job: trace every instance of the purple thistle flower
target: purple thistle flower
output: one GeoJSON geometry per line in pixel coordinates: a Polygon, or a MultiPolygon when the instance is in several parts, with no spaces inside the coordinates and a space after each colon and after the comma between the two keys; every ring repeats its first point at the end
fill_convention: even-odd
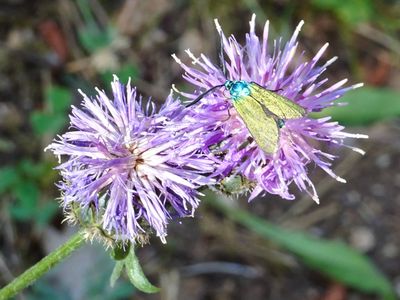
{"type": "Polygon", "coordinates": [[[127,84],[126,90],[116,77],[112,83],[113,98],[111,99],[102,91],[96,89],[98,94],[95,99],[91,99],[80,91],[83,97],[82,108],[72,107],[70,118],[72,128],[47,147],[57,156],[67,157],[58,167],[64,180],[59,185],[63,193],[62,203],[66,211],[77,205],[81,210],[93,209],[96,221],[107,234],[121,241],[133,241],[148,234],[148,229],[152,228],[164,243],[168,220],[177,217],[193,216],[194,210],[199,204],[197,188],[214,182],[201,174],[212,173],[214,169],[213,162],[197,153],[202,141],[189,132],[179,130],[185,127],[183,106],[176,100],[169,96],[159,111],[155,112],[154,103],[149,101],[143,111],[141,96],[138,101],[136,89],[127,84]]]}
{"type": "MultiPolygon", "coordinates": [[[[346,79],[327,87],[328,78],[321,79],[321,74],[336,60],[336,56],[321,66],[317,65],[328,45],[326,43],[311,60],[307,62],[301,60],[303,53],[299,57],[295,55],[298,45],[297,38],[303,23],[299,24],[290,40],[282,46],[282,39],[274,40],[272,44],[268,41],[269,22],[265,24],[261,42],[255,31],[255,14],[250,23],[250,31],[246,36],[245,46],[240,45],[232,34],[227,40],[219,24],[215,19],[217,30],[223,41],[223,49],[229,61],[224,61],[227,71],[227,79],[221,69],[214,64],[203,54],[198,59],[187,49],[188,54],[198,68],[189,67],[183,63],[173,54],[174,59],[185,69],[184,79],[200,89],[192,93],[180,93],[190,99],[196,99],[201,92],[222,84],[229,80],[241,80],[258,83],[266,89],[275,91],[301,106],[306,110],[306,116],[296,119],[285,120],[285,125],[280,129],[279,148],[275,154],[269,155],[260,149],[250,134],[243,121],[234,109],[228,92],[224,87],[218,88],[206,96],[196,105],[190,107],[192,117],[198,119],[197,123],[204,131],[204,150],[217,147],[219,153],[224,153],[222,161],[214,175],[221,178],[237,173],[254,182],[255,186],[250,196],[250,200],[261,194],[269,193],[279,195],[283,198],[291,200],[295,197],[289,192],[289,186],[293,181],[301,191],[306,191],[318,204],[319,200],[314,186],[308,175],[308,169],[310,162],[317,165],[338,181],[346,181],[334,174],[331,168],[335,156],[316,148],[315,140],[334,145],[344,145],[343,140],[348,137],[357,138],[367,138],[365,135],[343,132],[344,127],[328,118],[313,119],[307,116],[311,112],[316,112],[333,105],[335,100],[342,96],[346,91],[362,86],[362,83],[345,88],[346,79]]],[[[348,146],[358,153],[364,153],[360,149],[348,146]]]]}

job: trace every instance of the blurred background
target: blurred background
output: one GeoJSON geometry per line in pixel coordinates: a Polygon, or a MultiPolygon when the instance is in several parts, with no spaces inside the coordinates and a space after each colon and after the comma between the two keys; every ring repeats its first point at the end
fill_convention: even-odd
{"type": "MultiPolygon", "coordinates": [[[[319,193],[321,204],[317,206],[307,195],[298,193],[296,201],[287,201],[271,196],[256,200],[248,205],[246,198],[236,200],[240,208],[283,228],[299,230],[329,240],[343,241],[369,258],[387,278],[400,295],[400,121],[400,2],[395,0],[376,1],[372,0],[308,0],[302,1],[272,0],[264,1],[250,0],[232,1],[156,0],[138,1],[61,0],[51,1],[1,0],[0,8],[0,286],[4,285],[60,244],[75,230],[62,223],[63,217],[56,198],[60,196],[54,184],[60,178],[52,168],[57,164],[53,156],[42,151],[57,134],[67,130],[70,104],[78,105],[81,100],[77,88],[93,96],[95,86],[109,91],[112,74],[117,74],[123,83],[129,78],[145,97],[150,96],[160,105],[169,93],[173,82],[181,90],[191,90],[181,79],[182,71],[170,56],[175,52],[184,62],[190,62],[183,51],[189,47],[195,55],[204,53],[217,62],[218,38],[212,19],[218,18],[226,34],[234,33],[238,41],[243,41],[252,13],[256,13],[259,35],[266,20],[270,20],[271,35],[287,40],[300,20],[306,21],[300,36],[300,49],[306,51],[306,58],[312,57],[326,41],[331,44],[322,60],[338,55],[339,59],[325,74],[332,83],[349,77],[349,84],[364,82],[366,87],[348,94],[344,101],[351,103],[346,107],[332,109],[328,113],[348,127],[348,131],[369,134],[370,140],[348,140],[351,144],[366,150],[366,156],[361,156],[347,149],[332,149],[340,158],[333,169],[338,175],[347,179],[348,184],[342,184],[310,165],[311,176],[319,193]]],[[[124,277],[111,289],[108,282],[114,264],[107,253],[96,243],[84,247],[22,294],[16,299],[303,299],[339,300],[344,299],[381,299],[380,295],[365,293],[359,288],[342,283],[305,263],[291,252],[279,247],[250,228],[241,226],[226,213],[204,203],[196,213],[196,218],[170,224],[166,246],[154,237],[150,244],[137,251],[149,280],[161,288],[161,294],[147,295],[136,291],[124,277]]],[[[360,276],[359,281],[369,280],[360,276]]]]}

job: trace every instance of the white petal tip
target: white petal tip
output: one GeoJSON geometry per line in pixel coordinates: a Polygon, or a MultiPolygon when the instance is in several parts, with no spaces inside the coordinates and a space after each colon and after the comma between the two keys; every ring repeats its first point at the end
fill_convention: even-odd
{"type": "Polygon", "coordinates": [[[332,57],[329,61],[331,63],[335,62],[338,58],[338,56],[336,56],[332,57]]]}
{"type": "Polygon", "coordinates": [[[214,19],[214,22],[218,33],[221,33],[222,31],[222,29],[219,23],[218,19],[214,19]]]}
{"type": "Polygon", "coordinates": [[[361,149],[357,148],[352,148],[353,151],[362,155],[365,155],[365,151],[361,149]]]}
{"type": "Polygon", "coordinates": [[[318,204],[320,204],[320,201],[318,197],[316,196],[314,196],[312,197],[313,201],[314,201],[318,204]]]}
{"type": "Polygon", "coordinates": [[[198,58],[196,58],[192,52],[191,53],[190,49],[186,49],[185,51],[189,57],[193,60],[192,63],[194,65],[198,62],[198,58]]]}
{"type": "Polygon", "coordinates": [[[367,139],[369,138],[369,136],[364,134],[354,134],[352,137],[356,138],[360,138],[367,139]]]}
{"type": "Polygon", "coordinates": [[[250,24],[250,28],[253,29],[255,25],[256,14],[254,13],[253,12],[251,19],[249,23],[250,24]]]}
{"type": "Polygon", "coordinates": [[[359,88],[364,86],[364,83],[359,83],[352,86],[353,89],[359,88]]]}
{"type": "Polygon", "coordinates": [[[176,88],[175,84],[172,84],[172,88],[171,91],[174,91],[179,94],[182,93],[176,88]]]}
{"type": "Polygon", "coordinates": [[[182,64],[181,60],[177,57],[175,53],[174,53],[171,55],[174,60],[179,64],[182,64]]]}
{"type": "Polygon", "coordinates": [[[338,176],[339,177],[334,178],[339,182],[344,183],[346,183],[348,182],[344,179],[338,176]]]}
{"type": "Polygon", "coordinates": [[[301,29],[304,24],[304,20],[301,20],[297,26],[294,32],[293,36],[296,40],[296,38],[301,30],[301,29]]]}
{"type": "Polygon", "coordinates": [[[78,94],[79,92],[82,96],[86,97],[87,95],[80,89],[78,89],[78,94]]]}

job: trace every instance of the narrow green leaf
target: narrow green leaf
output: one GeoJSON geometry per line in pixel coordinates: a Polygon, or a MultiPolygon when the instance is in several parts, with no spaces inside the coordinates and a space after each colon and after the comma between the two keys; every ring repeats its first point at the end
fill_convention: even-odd
{"type": "Polygon", "coordinates": [[[102,48],[109,46],[116,37],[116,32],[113,27],[109,26],[104,30],[101,29],[97,26],[91,24],[81,28],[78,32],[78,36],[81,44],[88,52],[93,53],[97,51],[102,48]]]}
{"type": "Polygon", "coordinates": [[[144,273],[141,267],[138,259],[135,252],[133,245],[129,254],[124,261],[126,270],[128,277],[133,285],[138,289],[143,292],[148,293],[155,293],[159,292],[159,288],[156,287],[149,282],[144,273]]]}
{"type": "Polygon", "coordinates": [[[271,224],[240,209],[229,207],[216,200],[209,200],[208,202],[222,211],[229,217],[258,234],[274,242],[290,251],[302,259],[305,264],[338,281],[365,292],[376,293],[384,297],[384,299],[395,299],[394,293],[390,283],[384,275],[378,271],[371,261],[365,256],[341,242],[324,240],[312,236],[302,232],[290,231],[271,224]]]}
{"type": "Polygon", "coordinates": [[[115,284],[120,277],[125,264],[125,262],[123,261],[116,261],[116,263],[110,278],[110,286],[113,287],[115,286],[115,284]]]}
{"type": "Polygon", "coordinates": [[[319,113],[314,113],[313,116],[316,117],[332,116],[333,120],[338,121],[345,125],[365,125],[382,120],[389,119],[400,116],[400,92],[388,89],[368,87],[364,87],[346,93],[339,101],[345,103],[349,103],[345,106],[337,106],[328,108],[319,113]]]}

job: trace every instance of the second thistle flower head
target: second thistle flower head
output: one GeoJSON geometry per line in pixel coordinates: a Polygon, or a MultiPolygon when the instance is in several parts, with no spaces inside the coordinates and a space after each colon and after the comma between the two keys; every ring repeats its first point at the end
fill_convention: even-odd
{"type": "Polygon", "coordinates": [[[124,87],[116,77],[112,84],[113,97],[109,98],[104,92],[97,89],[97,97],[92,99],[81,92],[83,97],[82,108],[73,107],[70,117],[72,128],[47,147],[56,155],[64,159],[58,168],[64,180],[59,185],[62,191],[62,204],[67,211],[76,213],[75,220],[85,224],[93,222],[108,236],[117,241],[135,241],[147,236],[152,229],[164,243],[168,220],[177,217],[192,216],[199,202],[197,188],[213,182],[201,174],[213,172],[213,163],[196,153],[200,146],[197,138],[179,130],[184,124],[181,102],[169,97],[159,111],[155,111],[154,105],[150,100],[142,110],[142,101],[129,83],[124,87]]]}
{"type": "MultiPolygon", "coordinates": [[[[265,24],[261,39],[255,34],[255,14],[250,22],[250,31],[246,36],[245,45],[239,44],[233,35],[226,39],[217,20],[215,21],[218,33],[221,37],[224,52],[226,57],[221,63],[226,69],[226,73],[203,55],[198,59],[188,50],[187,52],[198,68],[187,66],[174,55],[175,59],[185,71],[184,78],[204,93],[199,102],[191,107],[191,116],[198,119],[197,125],[202,128],[204,133],[204,148],[219,154],[222,158],[222,162],[214,174],[221,179],[237,175],[252,183],[251,199],[262,193],[276,194],[286,199],[295,199],[289,190],[289,186],[293,181],[300,190],[305,190],[317,202],[319,201],[316,190],[308,175],[308,164],[314,163],[340,182],[345,180],[332,173],[331,166],[335,156],[317,148],[315,141],[320,141],[333,145],[344,145],[343,140],[348,137],[361,138],[367,136],[347,133],[343,131],[344,127],[328,118],[313,119],[308,116],[309,112],[320,111],[326,107],[334,105],[334,101],[348,91],[362,85],[343,87],[347,79],[329,86],[326,79],[320,76],[337,58],[334,58],[321,65],[317,64],[329,44],[324,45],[310,61],[305,62],[295,56],[298,44],[297,38],[303,23],[299,24],[288,43],[283,44],[281,39],[270,42],[268,37],[269,23],[265,24]],[[269,93],[270,106],[262,98],[264,93],[269,93]],[[287,114],[277,112],[284,101],[283,111],[287,110],[287,114]],[[280,95],[275,99],[274,93],[280,95]]],[[[192,93],[181,93],[188,98],[199,100],[200,91],[192,93]]],[[[362,152],[356,148],[351,149],[362,152]]]]}

